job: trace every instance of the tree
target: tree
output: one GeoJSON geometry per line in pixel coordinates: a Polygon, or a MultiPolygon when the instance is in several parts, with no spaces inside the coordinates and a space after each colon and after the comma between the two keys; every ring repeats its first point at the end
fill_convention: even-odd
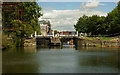
{"type": "Polygon", "coordinates": [[[54,35],[56,35],[58,31],[56,30],[54,30],[54,35]]]}
{"type": "Polygon", "coordinates": [[[92,35],[96,35],[100,34],[104,35],[105,34],[112,34],[119,33],[120,31],[120,2],[119,0],[118,5],[112,12],[108,13],[108,15],[106,17],[102,16],[101,17],[97,15],[93,15],[88,17],[88,16],[83,15],[83,16],[79,18],[78,22],[74,26],[76,30],[77,31],[85,33],[85,32],[90,33],[92,33],[92,35]]]}
{"type": "Polygon", "coordinates": [[[111,12],[107,14],[109,15],[106,17],[107,21],[107,23],[109,26],[109,33],[112,34],[120,32],[119,30],[120,28],[120,2],[118,2],[118,6],[111,12]]]}
{"type": "Polygon", "coordinates": [[[33,33],[36,31],[38,32],[36,33],[40,33],[40,27],[38,22],[38,18],[43,15],[40,13],[40,12],[42,8],[40,7],[39,6],[36,2],[4,2],[3,5],[9,4],[16,5],[18,6],[14,7],[9,7],[7,6],[2,9],[4,10],[5,9],[20,9],[18,10],[22,9],[21,10],[23,9],[23,11],[20,11],[19,10],[19,14],[21,14],[21,12],[23,12],[22,14],[25,14],[23,15],[18,15],[18,12],[14,11],[12,12],[6,11],[8,12],[4,11],[2,13],[2,14],[4,17],[5,25],[10,25],[3,28],[7,29],[15,29],[13,28],[17,29],[17,31],[9,32],[12,33],[16,33],[16,36],[12,37],[17,41],[15,41],[17,46],[21,46],[23,45],[23,41],[25,37],[25,35],[31,36],[29,35],[33,33]],[[15,15],[17,16],[15,17],[19,17],[19,19],[12,16],[15,15]],[[7,14],[9,15],[6,15],[7,14]]]}
{"type": "Polygon", "coordinates": [[[80,17],[76,25],[73,26],[75,27],[76,31],[81,32],[87,32],[87,24],[88,16],[84,15],[81,17],[80,17]]]}

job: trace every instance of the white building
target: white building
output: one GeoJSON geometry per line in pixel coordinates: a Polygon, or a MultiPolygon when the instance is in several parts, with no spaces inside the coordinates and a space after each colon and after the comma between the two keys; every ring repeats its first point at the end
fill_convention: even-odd
{"type": "Polygon", "coordinates": [[[41,34],[44,36],[45,36],[50,33],[51,28],[50,21],[45,20],[41,20],[40,22],[39,20],[41,34]]]}

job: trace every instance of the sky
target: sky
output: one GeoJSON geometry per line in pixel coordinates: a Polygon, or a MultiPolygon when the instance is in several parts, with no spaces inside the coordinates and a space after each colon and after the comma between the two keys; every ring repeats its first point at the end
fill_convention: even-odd
{"type": "Polygon", "coordinates": [[[90,16],[92,15],[107,16],[107,13],[111,12],[117,5],[117,3],[113,2],[100,2],[95,0],[91,2],[38,2],[39,6],[40,6],[42,7],[42,11],[41,11],[43,14],[43,16],[38,19],[40,20],[48,18],[46,19],[50,20],[51,24],[51,28],[54,30],[63,31],[75,31],[74,26],[77,22],[77,21],[81,16],[85,15],[90,16]]]}

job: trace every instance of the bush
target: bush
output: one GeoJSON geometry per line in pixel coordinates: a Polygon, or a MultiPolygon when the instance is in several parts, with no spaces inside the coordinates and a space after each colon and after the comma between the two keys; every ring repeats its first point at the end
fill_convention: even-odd
{"type": "Polygon", "coordinates": [[[2,48],[8,48],[12,47],[12,40],[11,39],[13,38],[8,38],[8,36],[6,34],[2,33],[2,48]]]}

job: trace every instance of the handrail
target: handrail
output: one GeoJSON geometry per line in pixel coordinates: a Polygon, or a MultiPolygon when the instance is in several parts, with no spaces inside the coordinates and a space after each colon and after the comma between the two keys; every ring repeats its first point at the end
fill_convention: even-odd
{"type": "Polygon", "coordinates": [[[102,37],[100,36],[105,37],[111,37],[116,36],[120,36],[120,32],[118,33],[106,35],[87,35],[87,37],[102,37]]]}

